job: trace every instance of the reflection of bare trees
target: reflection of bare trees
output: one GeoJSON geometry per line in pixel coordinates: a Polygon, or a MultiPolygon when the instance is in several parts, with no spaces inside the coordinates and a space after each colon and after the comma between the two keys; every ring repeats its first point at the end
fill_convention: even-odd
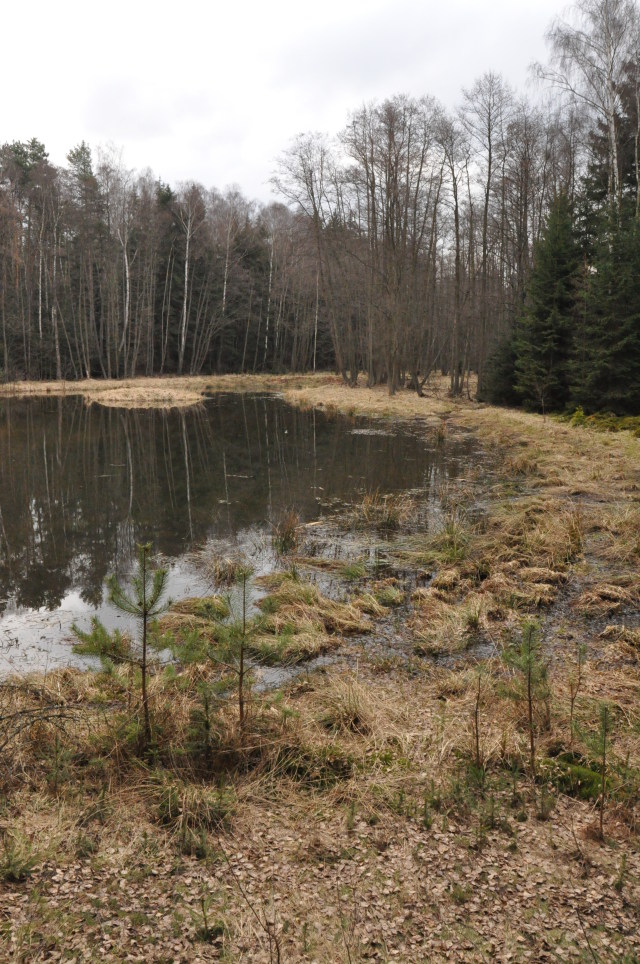
{"type": "Polygon", "coordinates": [[[431,455],[407,436],[352,434],[350,424],[291,409],[275,398],[222,396],[190,412],[127,411],[85,406],[80,398],[9,401],[0,415],[0,609],[10,602],[22,606],[55,608],[72,588],[80,591],[85,601],[95,605],[101,600],[104,580],[109,572],[123,577],[132,564],[137,543],[152,541],[155,550],[173,558],[212,536],[229,538],[239,531],[264,525],[278,517],[283,508],[295,506],[304,519],[318,516],[317,495],[327,499],[350,499],[363,489],[392,490],[440,481],[463,453],[450,452],[448,463],[431,455]]]}

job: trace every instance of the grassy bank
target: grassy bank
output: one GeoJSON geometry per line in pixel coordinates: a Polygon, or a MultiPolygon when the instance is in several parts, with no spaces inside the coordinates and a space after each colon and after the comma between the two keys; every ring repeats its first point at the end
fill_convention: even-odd
{"type": "Polygon", "coordinates": [[[230,961],[638,960],[640,729],[640,441],[626,432],[606,436],[583,426],[448,399],[441,384],[425,398],[343,387],[335,378],[205,379],[198,392],[237,389],[279,390],[293,404],[349,414],[413,420],[429,445],[444,446],[458,435],[473,432],[486,453],[474,470],[440,490],[438,525],[422,525],[419,496],[384,499],[372,493],[327,524],[334,539],[346,531],[369,534],[384,545],[384,558],[330,559],[313,543],[313,531],[290,522],[277,573],[263,582],[260,610],[246,629],[248,654],[272,667],[330,654],[335,663],[291,678],[280,690],[249,689],[247,718],[239,722],[227,609],[213,601],[179,606],[157,627],[185,657],[172,669],[154,672],[150,682],[153,746],[141,754],[139,684],[134,667],[122,663],[89,675],[70,670],[2,685],[0,716],[0,956],[22,961],[77,960],[230,961]],[[400,655],[387,657],[368,641],[391,631],[400,655]],[[207,659],[187,660],[205,640],[207,659]],[[312,579],[330,574],[332,594],[312,579]],[[527,665],[522,656],[527,640],[536,642],[527,665]]]}
{"type": "Polygon", "coordinates": [[[132,408],[159,408],[164,409],[188,407],[201,403],[209,392],[226,391],[279,391],[299,388],[303,385],[318,386],[336,380],[331,376],[320,375],[314,376],[229,375],[216,377],[198,376],[161,376],[120,380],[92,379],[73,381],[49,381],[13,382],[0,384],[0,397],[11,397],[20,398],[50,396],[82,396],[88,404],[101,404],[109,407],[132,408]]]}

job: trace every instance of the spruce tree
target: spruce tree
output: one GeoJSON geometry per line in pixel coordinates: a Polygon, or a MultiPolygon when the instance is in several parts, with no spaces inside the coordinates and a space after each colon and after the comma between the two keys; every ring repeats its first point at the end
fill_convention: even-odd
{"type": "Polygon", "coordinates": [[[576,287],[580,264],[580,251],[575,238],[571,205],[566,194],[559,194],[552,203],[545,228],[534,250],[534,263],[527,290],[525,305],[515,338],[515,388],[526,407],[546,412],[564,408],[569,400],[573,321],[576,299],[576,287]]]}
{"type": "Polygon", "coordinates": [[[510,333],[499,342],[487,361],[483,390],[478,392],[478,400],[489,402],[490,404],[516,406],[520,403],[520,398],[515,388],[515,368],[516,354],[514,333],[510,333]]]}
{"type": "Polygon", "coordinates": [[[619,226],[612,216],[612,228],[602,233],[591,268],[585,296],[584,319],[580,334],[573,374],[572,401],[587,411],[610,411],[616,414],[640,414],[640,226],[634,217],[619,226]]]}

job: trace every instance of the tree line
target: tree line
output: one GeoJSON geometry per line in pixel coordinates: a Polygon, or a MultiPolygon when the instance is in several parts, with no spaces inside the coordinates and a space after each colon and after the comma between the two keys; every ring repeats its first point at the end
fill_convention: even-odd
{"type": "Polygon", "coordinates": [[[121,377],[162,373],[194,374],[222,370],[298,369],[331,364],[324,334],[313,329],[318,313],[313,286],[307,283],[299,238],[302,227],[282,203],[259,208],[234,188],[222,193],[191,182],[173,189],[147,172],[140,174],[127,170],[117,152],[98,152],[96,159],[85,142],[69,152],[65,169],[52,166],[42,143],[33,141],[7,144],[0,148],[0,366],[5,379],[121,377]]]}
{"type": "Polygon", "coordinates": [[[190,182],[171,187],[151,174],[128,171],[116,151],[92,151],[84,142],[69,152],[66,167],[54,167],[39,140],[0,147],[0,368],[4,378],[124,377],[136,374],[298,370],[334,367],[351,384],[364,370],[370,383],[421,390],[434,369],[448,374],[452,395],[468,391],[471,373],[477,373],[480,397],[520,401],[546,410],[576,402],[635,407],[630,387],[636,373],[633,311],[640,308],[633,259],[640,203],[640,46],[636,0],[579,0],[567,21],[554,21],[548,32],[550,62],[536,68],[540,84],[535,100],[521,95],[490,71],[461,93],[459,109],[448,112],[434,98],[399,95],[355,109],[339,135],[303,134],[280,157],[273,180],[282,202],[259,206],[234,189],[223,192],[190,182]],[[556,264],[551,238],[565,219],[568,266],[552,302],[546,303],[546,272],[556,264]],[[627,401],[606,394],[614,371],[627,401]]]}

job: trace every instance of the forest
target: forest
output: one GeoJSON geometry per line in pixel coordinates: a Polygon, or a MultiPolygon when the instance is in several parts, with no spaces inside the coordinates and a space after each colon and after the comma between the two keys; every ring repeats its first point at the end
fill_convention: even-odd
{"type": "Polygon", "coordinates": [[[452,396],[470,392],[470,375],[477,375],[478,397],[544,411],[584,409],[633,414],[640,412],[640,234],[640,39],[635,0],[579,0],[568,21],[558,20],[548,29],[549,62],[532,67],[538,81],[526,97],[490,70],[461,92],[457,110],[447,110],[432,96],[397,95],[355,108],[338,135],[300,134],[275,162],[273,185],[281,201],[260,205],[234,186],[223,191],[192,182],[169,186],[149,171],[130,171],[116,148],[92,150],[85,141],[69,150],[66,167],[53,166],[41,141],[5,142],[0,150],[0,377],[4,380],[123,378],[137,375],[336,370],[351,385],[364,372],[370,384],[421,391],[434,370],[449,376],[452,396]]]}

